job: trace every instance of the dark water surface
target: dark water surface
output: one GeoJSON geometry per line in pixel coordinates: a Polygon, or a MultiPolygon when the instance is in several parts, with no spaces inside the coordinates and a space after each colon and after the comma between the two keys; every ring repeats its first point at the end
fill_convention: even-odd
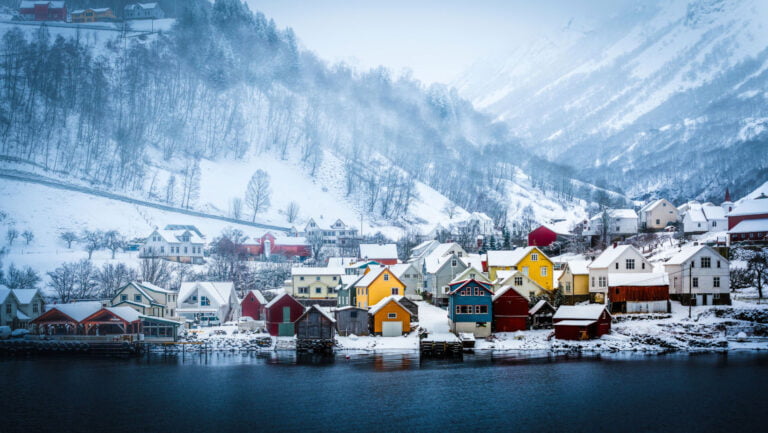
{"type": "Polygon", "coordinates": [[[0,432],[185,432],[340,431],[359,432],[462,431],[614,432],[618,431],[689,432],[768,431],[768,353],[732,353],[728,355],[602,356],[578,358],[562,358],[490,354],[465,357],[464,362],[442,361],[420,361],[416,353],[364,354],[329,358],[219,353],[206,355],[167,356],[155,355],[131,360],[54,358],[0,359],[0,432]]]}

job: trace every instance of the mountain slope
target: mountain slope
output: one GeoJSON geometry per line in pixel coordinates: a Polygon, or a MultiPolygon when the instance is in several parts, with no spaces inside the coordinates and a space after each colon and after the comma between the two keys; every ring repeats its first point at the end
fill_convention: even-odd
{"type": "Polygon", "coordinates": [[[756,0],[700,0],[647,3],[579,31],[569,28],[531,48],[532,53],[514,53],[500,62],[494,59],[477,63],[458,84],[462,94],[508,123],[514,132],[524,136],[528,147],[553,160],[567,162],[589,180],[603,180],[633,196],[666,195],[673,199],[721,199],[726,186],[739,195],[747,192],[768,174],[768,156],[759,150],[766,146],[768,63],[768,3],[756,0]]]}

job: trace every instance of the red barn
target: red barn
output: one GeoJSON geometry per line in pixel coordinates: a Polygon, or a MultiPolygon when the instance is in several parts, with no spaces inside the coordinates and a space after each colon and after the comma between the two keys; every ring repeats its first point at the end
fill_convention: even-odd
{"type": "Polygon", "coordinates": [[[267,301],[259,290],[250,290],[241,302],[241,316],[245,316],[250,317],[255,320],[264,320],[264,311],[267,301]]]}
{"type": "Polygon", "coordinates": [[[528,246],[546,247],[559,240],[561,241],[570,236],[566,231],[551,225],[542,225],[528,233],[528,246]]]}
{"type": "Polygon", "coordinates": [[[528,300],[513,287],[513,286],[509,285],[499,289],[493,297],[492,313],[493,319],[493,332],[513,332],[527,329],[529,308],[528,300]]]}
{"type": "Polygon", "coordinates": [[[566,340],[582,340],[598,338],[603,335],[610,333],[611,323],[612,317],[604,304],[591,304],[590,305],[568,306],[560,306],[553,317],[556,338],[566,340]]]}
{"type": "Polygon", "coordinates": [[[33,21],[67,21],[67,9],[64,1],[22,1],[20,5],[19,12],[23,19],[33,21]]]}
{"type": "Polygon", "coordinates": [[[265,312],[264,316],[269,334],[273,336],[295,336],[295,331],[294,323],[304,312],[306,308],[294,298],[286,293],[282,293],[276,297],[265,306],[265,312]]]}
{"type": "Polygon", "coordinates": [[[729,235],[732,243],[739,242],[753,242],[758,241],[762,242],[768,240],[768,197],[764,193],[754,199],[745,201],[739,204],[727,215],[728,219],[729,235]]]}
{"type": "Polygon", "coordinates": [[[666,273],[621,273],[619,274],[610,274],[608,281],[608,298],[610,302],[610,313],[669,313],[669,288],[668,277],[666,273]]]}
{"type": "Polygon", "coordinates": [[[255,242],[251,244],[245,244],[241,247],[244,253],[253,257],[263,257],[268,258],[272,255],[280,255],[289,258],[298,257],[302,260],[312,256],[311,247],[305,238],[301,237],[283,237],[277,238],[270,233],[266,233],[260,238],[255,239],[255,242]]]}

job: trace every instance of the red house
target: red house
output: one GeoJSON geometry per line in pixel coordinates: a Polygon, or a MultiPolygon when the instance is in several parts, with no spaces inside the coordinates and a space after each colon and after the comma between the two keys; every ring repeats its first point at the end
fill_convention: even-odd
{"type": "Polygon", "coordinates": [[[570,234],[563,230],[551,225],[542,225],[528,233],[528,246],[546,247],[559,240],[561,241],[566,239],[570,234]]]}
{"type": "Polygon", "coordinates": [[[67,21],[67,9],[64,1],[22,1],[19,9],[19,13],[23,19],[31,21],[67,21]]]}
{"type": "Polygon", "coordinates": [[[294,298],[286,293],[282,293],[266,304],[264,315],[267,329],[270,335],[275,336],[295,336],[295,321],[305,312],[305,307],[294,298]]]}
{"type": "Polygon", "coordinates": [[[508,285],[499,289],[493,297],[492,313],[493,319],[493,328],[494,332],[513,332],[527,329],[529,312],[529,304],[527,299],[522,295],[512,286],[508,285]]]}
{"type": "Polygon", "coordinates": [[[560,306],[553,317],[556,338],[566,340],[582,340],[598,338],[603,335],[610,333],[611,323],[612,317],[604,304],[591,304],[590,305],[568,306],[560,306]]]}
{"type": "Polygon", "coordinates": [[[268,258],[273,255],[280,255],[289,258],[298,257],[302,260],[312,256],[311,247],[305,238],[301,237],[283,237],[277,238],[270,233],[266,233],[260,238],[254,239],[255,243],[241,245],[244,253],[253,257],[261,257],[268,258]]]}
{"type": "Polygon", "coordinates": [[[360,244],[359,247],[360,254],[359,255],[361,260],[371,261],[375,261],[383,265],[393,265],[398,264],[398,256],[396,244],[360,244]]]}
{"type": "Polygon", "coordinates": [[[241,302],[241,316],[245,316],[250,317],[255,320],[264,320],[264,311],[267,301],[259,290],[250,290],[241,302]]]}
{"type": "Polygon", "coordinates": [[[745,242],[764,241],[768,240],[768,197],[763,193],[755,199],[745,201],[739,204],[727,215],[728,219],[729,234],[731,242],[745,242]]]}

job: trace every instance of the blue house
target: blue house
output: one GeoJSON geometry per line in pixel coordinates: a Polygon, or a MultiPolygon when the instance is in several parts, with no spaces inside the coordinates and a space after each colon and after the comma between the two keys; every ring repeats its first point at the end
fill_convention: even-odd
{"type": "Polygon", "coordinates": [[[492,312],[492,303],[493,293],[490,284],[472,279],[449,284],[449,318],[452,332],[471,333],[476,337],[486,337],[491,334],[492,312]]]}

